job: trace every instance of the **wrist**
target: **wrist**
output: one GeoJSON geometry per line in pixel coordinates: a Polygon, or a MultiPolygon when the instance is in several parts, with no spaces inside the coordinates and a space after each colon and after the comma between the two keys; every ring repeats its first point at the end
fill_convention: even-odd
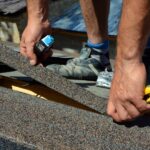
{"type": "Polygon", "coordinates": [[[33,21],[33,20],[40,23],[46,22],[48,19],[48,6],[49,8],[48,4],[48,1],[46,0],[36,0],[38,1],[34,0],[30,1],[31,0],[27,0],[27,4],[28,20],[29,22],[33,21]]]}
{"type": "Polygon", "coordinates": [[[126,70],[126,69],[131,68],[136,68],[136,66],[138,66],[142,64],[143,64],[142,59],[142,53],[141,49],[135,46],[135,45],[132,47],[126,46],[122,47],[118,45],[117,50],[116,62],[115,67],[118,68],[119,66],[120,70],[122,68],[126,70]]]}
{"type": "Polygon", "coordinates": [[[122,74],[127,73],[131,74],[130,73],[132,74],[135,70],[141,66],[145,66],[143,62],[138,59],[133,59],[127,60],[129,59],[116,58],[115,65],[115,71],[122,73],[120,74],[124,73],[122,74]]]}
{"type": "Polygon", "coordinates": [[[34,23],[43,24],[50,24],[48,18],[49,17],[46,17],[41,14],[33,14],[31,15],[32,14],[28,15],[28,23],[32,23],[36,24],[34,23]]]}
{"type": "Polygon", "coordinates": [[[27,25],[31,27],[32,26],[40,26],[44,28],[51,28],[49,20],[42,21],[38,19],[34,18],[35,19],[30,19],[32,20],[28,19],[28,24],[27,25]]]}
{"type": "Polygon", "coordinates": [[[142,61],[142,57],[143,51],[141,47],[135,47],[137,46],[130,47],[126,46],[122,47],[123,46],[118,46],[117,48],[117,52],[116,61],[124,63],[141,63],[142,61]]]}
{"type": "Polygon", "coordinates": [[[115,61],[115,65],[116,63],[118,67],[118,65],[121,66],[125,66],[123,67],[129,66],[138,65],[144,63],[141,61],[143,60],[139,58],[135,58],[131,59],[130,57],[130,59],[118,56],[117,56],[115,61]]]}

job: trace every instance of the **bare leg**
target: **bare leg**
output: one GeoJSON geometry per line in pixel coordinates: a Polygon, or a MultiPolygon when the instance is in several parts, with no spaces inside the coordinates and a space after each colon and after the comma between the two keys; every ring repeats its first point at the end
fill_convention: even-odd
{"type": "Polygon", "coordinates": [[[115,70],[114,78],[112,84],[108,106],[108,114],[114,118],[118,122],[122,121],[126,121],[138,117],[146,111],[150,110],[150,106],[143,100],[144,90],[146,78],[146,70],[141,58],[150,32],[150,0],[124,0],[123,7],[123,11],[120,26],[118,38],[117,54],[115,70]]]}
{"type": "Polygon", "coordinates": [[[85,22],[87,28],[87,32],[88,38],[92,43],[100,43],[107,39],[107,34],[108,30],[107,30],[109,6],[109,0],[80,0],[80,1],[82,12],[85,22]]]}
{"type": "Polygon", "coordinates": [[[111,68],[108,54],[108,50],[109,42],[106,40],[107,36],[107,28],[108,8],[109,0],[80,0],[84,19],[87,27],[88,41],[83,49],[81,49],[81,54],[79,58],[73,60],[68,62],[67,65],[50,65],[48,68],[55,72],[60,74],[68,78],[84,79],[89,80],[96,80],[97,78],[97,74],[105,69],[106,69],[111,72],[111,68]],[[74,65],[71,64],[75,63],[74,64],[74,65]]]}

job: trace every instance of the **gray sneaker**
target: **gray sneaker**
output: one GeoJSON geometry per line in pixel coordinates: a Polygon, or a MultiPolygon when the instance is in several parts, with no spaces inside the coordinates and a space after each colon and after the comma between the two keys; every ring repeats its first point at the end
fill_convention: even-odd
{"type": "Polygon", "coordinates": [[[110,72],[107,71],[107,68],[106,70],[99,73],[96,83],[96,86],[100,87],[109,88],[111,87],[111,83],[113,78],[113,72],[112,71],[110,72]]]}
{"type": "Polygon", "coordinates": [[[53,64],[46,66],[46,68],[52,70],[52,71],[65,77],[71,79],[87,80],[91,80],[96,81],[97,77],[99,73],[99,72],[104,71],[107,67],[107,70],[111,71],[112,70],[111,67],[109,60],[109,56],[107,52],[107,54],[101,54],[101,60],[100,62],[95,59],[90,57],[92,52],[92,49],[86,46],[84,46],[81,51],[80,56],[77,58],[72,59],[67,62],[66,65],[53,64]],[[107,59],[107,63],[104,64],[103,61],[105,60],[105,63],[107,59]]]}

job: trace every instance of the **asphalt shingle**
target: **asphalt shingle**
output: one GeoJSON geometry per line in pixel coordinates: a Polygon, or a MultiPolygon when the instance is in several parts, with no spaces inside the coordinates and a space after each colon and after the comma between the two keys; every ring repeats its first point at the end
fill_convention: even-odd
{"type": "Polygon", "coordinates": [[[80,150],[84,149],[93,150],[97,149],[104,150],[140,150],[144,150],[149,149],[150,145],[149,141],[150,137],[150,117],[146,116],[135,121],[130,123],[126,124],[119,125],[113,122],[112,119],[106,116],[72,107],[50,101],[48,101],[37,98],[27,95],[11,91],[4,88],[0,88],[0,133],[6,137],[10,137],[17,142],[22,143],[26,143],[33,146],[37,149],[60,149],[67,150],[71,149],[80,150]]]}

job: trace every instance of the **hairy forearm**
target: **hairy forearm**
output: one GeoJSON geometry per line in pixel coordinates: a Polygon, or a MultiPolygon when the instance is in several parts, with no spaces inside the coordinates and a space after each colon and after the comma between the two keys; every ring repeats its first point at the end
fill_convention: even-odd
{"type": "Polygon", "coordinates": [[[141,57],[147,41],[150,31],[150,1],[148,0],[124,0],[123,8],[122,17],[120,24],[119,32],[118,37],[117,56],[117,60],[122,60],[134,62],[139,62],[141,61],[141,57]]]}
{"type": "Polygon", "coordinates": [[[47,22],[48,20],[48,0],[27,0],[27,6],[28,18],[28,22],[32,21],[43,22],[47,22]]]}

